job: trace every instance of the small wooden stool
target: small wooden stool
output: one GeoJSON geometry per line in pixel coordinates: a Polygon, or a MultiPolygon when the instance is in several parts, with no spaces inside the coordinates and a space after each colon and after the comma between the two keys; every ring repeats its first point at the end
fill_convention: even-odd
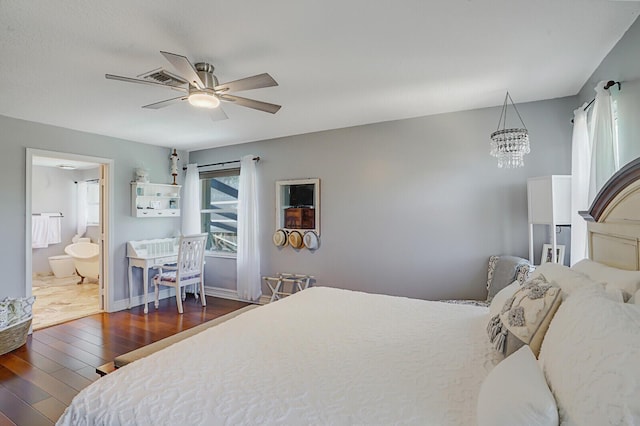
{"type": "Polygon", "coordinates": [[[272,293],[270,300],[270,303],[297,292],[308,288],[311,282],[314,278],[313,276],[307,275],[284,273],[280,273],[273,277],[268,277],[266,276],[262,277],[272,293]],[[285,287],[285,283],[291,283],[291,290],[287,291],[285,287]]]}

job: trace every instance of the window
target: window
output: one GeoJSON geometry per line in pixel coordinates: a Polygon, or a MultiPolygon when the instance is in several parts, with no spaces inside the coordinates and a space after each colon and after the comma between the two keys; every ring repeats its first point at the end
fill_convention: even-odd
{"type": "Polygon", "coordinates": [[[87,225],[92,226],[98,226],[100,218],[100,188],[98,180],[92,180],[87,182],[87,198],[86,196],[87,225]]]}
{"type": "Polygon", "coordinates": [[[239,177],[240,169],[229,169],[225,170],[200,172],[201,192],[201,211],[203,232],[208,233],[207,250],[212,253],[227,254],[235,254],[237,250],[237,218],[239,177]]]}

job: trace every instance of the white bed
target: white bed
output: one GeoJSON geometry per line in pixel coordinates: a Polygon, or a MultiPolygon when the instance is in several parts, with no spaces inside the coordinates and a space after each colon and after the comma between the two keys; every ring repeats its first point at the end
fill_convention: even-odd
{"type": "MultiPolygon", "coordinates": [[[[584,263],[581,270],[550,264],[538,268],[561,290],[563,301],[559,301],[557,288],[546,292],[555,294],[554,309],[545,314],[550,323],[536,360],[533,345],[520,348],[506,359],[494,349],[487,334],[490,312],[508,313],[514,299],[505,293],[496,295],[490,308],[442,303],[324,288],[311,288],[280,301],[247,312],[111,373],[78,393],[57,424],[61,425],[176,424],[195,425],[242,424],[395,424],[445,425],[558,424],[574,425],[595,424],[640,424],[640,241],[640,159],[619,172],[599,194],[590,213],[591,258],[599,262],[584,263]],[[623,303],[623,294],[635,294],[636,304],[623,303]]],[[[533,293],[533,281],[522,287],[515,281],[513,291],[533,293]]],[[[546,296],[530,297],[525,303],[539,304],[546,296]]]]}
{"type": "Polygon", "coordinates": [[[105,376],[79,394],[58,424],[270,424],[390,424],[399,421],[415,424],[475,424],[476,399],[482,381],[501,357],[492,349],[485,332],[487,312],[486,308],[385,296],[319,287],[309,289],[278,302],[248,312],[105,376]]]}

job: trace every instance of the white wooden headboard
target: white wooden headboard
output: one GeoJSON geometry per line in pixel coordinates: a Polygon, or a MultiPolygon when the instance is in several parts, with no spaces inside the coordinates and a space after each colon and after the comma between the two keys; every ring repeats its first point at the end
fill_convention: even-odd
{"type": "Polygon", "coordinates": [[[589,211],[580,213],[588,222],[589,257],[593,260],[621,269],[632,270],[640,270],[640,158],[630,163],[617,172],[605,185],[596,197],[589,211]]]}

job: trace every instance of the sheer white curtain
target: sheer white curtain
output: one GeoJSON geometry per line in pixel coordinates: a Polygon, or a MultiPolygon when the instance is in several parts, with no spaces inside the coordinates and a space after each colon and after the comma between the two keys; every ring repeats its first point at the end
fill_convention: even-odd
{"type": "Polygon", "coordinates": [[[259,212],[256,167],[253,155],[248,155],[241,158],[241,164],[238,194],[238,238],[237,261],[237,295],[244,300],[257,301],[261,295],[260,257],[258,233],[258,226],[259,212]]]}
{"type": "Polygon", "coordinates": [[[587,122],[587,113],[585,110],[587,103],[574,111],[574,123],[572,140],[571,207],[572,214],[571,221],[571,265],[587,257],[587,227],[586,222],[578,213],[578,211],[589,209],[589,189],[590,179],[591,153],[587,122]]]}
{"type": "Polygon", "coordinates": [[[620,90],[616,85],[609,89],[611,93],[616,126],[618,137],[618,142],[619,164],[621,167],[633,160],[640,157],[640,143],[638,143],[638,137],[640,134],[640,120],[638,120],[638,112],[640,109],[640,79],[632,81],[624,81],[624,90],[620,90]]]}
{"type": "Polygon", "coordinates": [[[182,221],[181,231],[183,235],[189,235],[201,233],[200,192],[200,182],[197,164],[188,164],[186,174],[183,190],[181,211],[182,221]]]}
{"type": "MultiPolygon", "coordinates": [[[[182,235],[190,235],[202,233],[201,223],[200,190],[200,182],[199,173],[197,168],[197,164],[188,164],[184,184],[182,188],[182,193],[181,216],[182,220],[181,225],[181,231],[182,235]]],[[[197,293],[198,289],[198,285],[190,285],[184,290],[188,292],[197,293]]]]}
{"type": "Polygon", "coordinates": [[[589,204],[593,201],[598,192],[606,182],[619,168],[617,134],[615,127],[611,102],[611,96],[609,91],[603,88],[606,82],[602,81],[597,84],[595,89],[596,94],[591,121],[590,135],[591,141],[591,163],[589,193],[589,204]]]}
{"type": "Polygon", "coordinates": [[[77,183],[77,204],[76,208],[77,222],[76,236],[73,238],[75,239],[83,237],[87,230],[87,183],[86,181],[81,181],[77,183]]]}

